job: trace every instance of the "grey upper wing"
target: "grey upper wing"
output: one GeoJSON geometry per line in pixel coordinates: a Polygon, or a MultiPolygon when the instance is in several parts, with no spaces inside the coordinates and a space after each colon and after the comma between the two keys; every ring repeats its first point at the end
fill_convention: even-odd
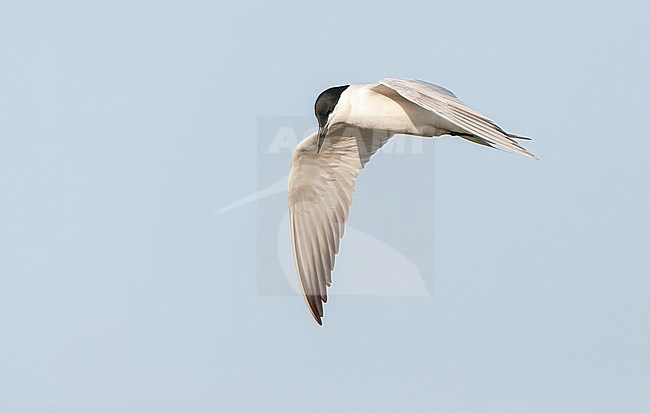
{"type": "Polygon", "coordinates": [[[406,99],[436,114],[459,128],[459,136],[480,144],[495,144],[515,152],[536,159],[534,155],[521,146],[515,139],[529,139],[507,133],[493,121],[459,100],[453,93],[442,87],[418,80],[394,78],[382,79],[379,83],[393,90],[406,99]],[[463,136],[464,132],[468,136],[463,136]]]}
{"type": "Polygon", "coordinates": [[[322,325],[323,303],[327,301],[327,287],[331,285],[331,275],[348,215],[357,176],[373,154],[388,141],[389,135],[356,128],[335,129],[328,133],[320,153],[316,154],[316,133],[301,142],[294,152],[291,164],[288,193],[291,232],[294,261],[304,296],[314,317],[318,323],[322,325]]]}

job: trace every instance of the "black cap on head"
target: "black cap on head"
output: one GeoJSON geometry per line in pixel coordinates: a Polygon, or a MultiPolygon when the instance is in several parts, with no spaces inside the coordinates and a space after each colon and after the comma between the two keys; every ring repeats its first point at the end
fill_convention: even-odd
{"type": "Polygon", "coordinates": [[[350,85],[344,85],[330,88],[322,92],[318,97],[315,103],[315,113],[320,127],[324,127],[327,122],[329,114],[333,111],[343,91],[347,89],[350,85]]]}

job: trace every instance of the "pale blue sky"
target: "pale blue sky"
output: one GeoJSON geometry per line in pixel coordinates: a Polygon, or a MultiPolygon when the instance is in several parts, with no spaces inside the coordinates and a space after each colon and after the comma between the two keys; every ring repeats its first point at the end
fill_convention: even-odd
{"type": "MultiPolygon", "coordinates": [[[[0,412],[377,412],[637,412],[650,410],[650,196],[650,139],[644,123],[650,109],[650,7],[647,1],[581,1],[403,2],[387,7],[371,1],[291,2],[137,1],[4,1],[0,11],[0,412]],[[436,191],[430,196],[435,238],[435,293],[428,297],[338,296],[327,305],[324,328],[314,324],[301,297],[259,295],[258,240],[265,239],[255,204],[217,216],[215,210],[258,189],[258,149],[271,138],[258,133],[258,116],[311,116],[314,99],[321,90],[335,84],[376,81],[387,76],[416,77],[445,86],[513,132],[535,137],[528,147],[543,160],[536,162],[448,138],[426,144],[436,191]]],[[[353,205],[351,223],[388,238],[401,232],[386,221],[367,218],[405,179],[416,180],[414,168],[401,165],[399,157],[374,158],[353,205]]],[[[267,201],[281,209],[287,202],[281,195],[267,201]]]]}

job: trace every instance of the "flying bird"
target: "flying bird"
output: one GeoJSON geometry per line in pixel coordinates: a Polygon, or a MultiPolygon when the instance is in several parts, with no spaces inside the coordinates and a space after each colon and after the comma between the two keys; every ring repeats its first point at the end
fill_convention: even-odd
{"type": "Polygon", "coordinates": [[[494,122],[458,99],[452,92],[440,86],[414,79],[386,78],[377,83],[336,86],[323,91],[314,103],[319,130],[299,143],[292,156],[288,187],[289,216],[294,262],[304,297],[315,320],[322,325],[323,303],[327,302],[327,288],[331,285],[333,268],[348,215],[357,177],[371,157],[396,133],[424,137],[447,135],[456,136],[484,146],[504,148],[531,158],[538,159],[517,142],[528,138],[506,132],[494,122]]]}

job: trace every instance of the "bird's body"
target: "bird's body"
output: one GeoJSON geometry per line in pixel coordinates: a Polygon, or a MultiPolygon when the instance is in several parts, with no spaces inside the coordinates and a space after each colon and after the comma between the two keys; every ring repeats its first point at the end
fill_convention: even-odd
{"type": "Polygon", "coordinates": [[[357,84],[334,87],[323,92],[316,101],[315,110],[320,130],[298,144],[292,157],[288,191],[291,232],[295,264],[304,296],[316,321],[322,324],[323,304],[327,299],[327,288],[331,283],[331,274],[348,215],[357,176],[374,153],[378,150],[395,134],[431,137],[447,134],[460,137],[485,146],[499,146],[529,157],[535,157],[517,143],[515,139],[529,139],[507,133],[492,121],[460,101],[448,89],[418,80],[388,78],[374,84],[357,84]]]}
{"type": "Polygon", "coordinates": [[[341,122],[347,125],[352,125],[364,129],[388,131],[397,131],[396,133],[427,137],[444,135],[452,125],[440,117],[404,98],[392,89],[380,84],[357,84],[349,86],[342,94],[336,107],[343,115],[341,122]]]}

